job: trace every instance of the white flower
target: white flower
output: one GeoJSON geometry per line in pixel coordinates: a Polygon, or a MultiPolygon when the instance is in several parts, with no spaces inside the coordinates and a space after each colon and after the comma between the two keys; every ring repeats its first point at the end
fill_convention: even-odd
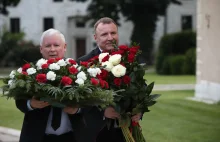
{"type": "Polygon", "coordinates": [[[9,86],[12,86],[13,82],[13,80],[9,80],[8,83],[9,86]]]}
{"type": "Polygon", "coordinates": [[[49,65],[49,69],[54,70],[59,70],[60,68],[60,67],[57,63],[53,63],[49,65]]]}
{"type": "Polygon", "coordinates": [[[95,77],[96,77],[96,75],[101,73],[101,70],[98,68],[91,68],[87,69],[87,70],[90,76],[95,77]]]}
{"type": "Polygon", "coordinates": [[[47,80],[49,80],[54,81],[56,77],[56,75],[53,71],[49,71],[46,75],[47,80]]]}
{"type": "Polygon", "coordinates": [[[84,85],[84,80],[81,78],[79,78],[74,82],[80,85],[84,85]]]}
{"type": "Polygon", "coordinates": [[[36,69],[34,68],[31,68],[27,69],[28,76],[29,75],[31,75],[36,73],[36,69]]]}
{"type": "Polygon", "coordinates": [[[60,60],[56,63],[60,66],[66,66],[68,64],[62,59],[60,60]]]}
{"type": "Polygon", "coordinates": [[[38,60],[36,64],[37,68],[38,69],[42,69],[42,65],[47,63],[47,60],[46,60],[42,58],[39,60],[38,60]]]}
{"type": "Polygon", "coordinates": [[[102,66],[106,66],[104,69],[108,71],[109,73],[113,67],[113,64],[111,62],[107,61],[105,62],[104,62],[100,65],[102,66]]]}
{"type": "Polygon", "coordinates": [[[111,56],[110,55],[109,62],[111,62],[114,66],[119,64],[121,61],[121,55],[120,54],[116,54],[111,56]]]}
{"type": "Polygon", "coordinates": [[[100,64],[101,63],[103,58],[108,55],[110,54],[108,53],[103,53],[99,54],[99,58],[98,56],[99,59],[100,64]]]}
{"type": "Polygon", "coordinates": [[[9,75],[10,78],[13,79],[15,75],[16,71],[14,70],[13,69],[9,75]]]}
{"type": "Polygon", "coordinates": [[[21,67],[17,69],[17,72],[22,73],[22,68],[21,67]]]}
{"type": "Polygon", "coordinates": [[[77,78],[82,78],[80,79],[86,80],[87,79],[86,74],[82,71],[77,74],[77,78]]]}
{"type": "Polygon", "coordinates": [[[72,65],[76,68],[77,68],[78,71],[80,71],[82,67],[77,65],[72,65]]]}
{"type": "Polygon", "coordinates": [[[120,64],[119,64],[115,66],[114,66],[111,71],[112,73],[115,77],[119,77],[124,76],[126,72],[126,68],[120,64]]]}

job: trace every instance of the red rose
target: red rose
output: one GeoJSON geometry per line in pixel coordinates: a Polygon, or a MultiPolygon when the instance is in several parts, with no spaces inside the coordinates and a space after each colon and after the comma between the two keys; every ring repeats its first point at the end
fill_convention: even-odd
{"type": "Polygon", "coordinates": [[[23,76],[24,75],[28,75],[28,73],[24,71],[22,71],[23,76]]]}
{"type": "Polygon", "coordinates": [[[131,78],[127,75],[126,74],[123,78],[123,82],[126,84],[130,84],[131,78]]]}
{"type": "Polygon", "coordinates": [[[22,71],[26,71],[27,69],[31,67],[31,66],[28,62],[26,65],[25,63],[22,67],[22,71]]]}
{"type": "Polygon", "coordinates": [[[120,45],[118,48],[121,50],[127,51],[129,49],[127,45],[120,45]]]}
{"type": "Polygon", "coordinates": [[[134,62],[135,56],[135,54],[131,54],[131,52],[128,56],[128,62],[130,62],[130,63],[134,62]]]}
{"type": "Polygon", "coordinates": [[[58,61],[62,59],[63,58],[55,58],[56,61],[58,61]]]}
{"type": "Polygon", "coordinates": [[[83,61],[81,61],[80,64],[81,65],[85,67],[88,67],[89,62],[83,61]]]}
{"type": "Polygon", "coordinates": [[[70,59],[68,60],[70,64],[75,65],[78,63],[75,61],[76,60],[70,59]]]}
{"type": "Polygon", "coordinates": [[[100,84],[101,88],[105,88],[108,89],[109,87],[109,86],[107,82],[101,79],[99,79],[100,84]]]}
{"type": "Polygon", "coordinates": [[[72,74],[77,74],[78,72],[78,71],[74,66],[70,66],[72,67],[69,67],[69,72],[72,74]]]}
{"type": "Polygon", "coordinates": [[[90,79],[90,80],[93,85],[95,86],[99,84],[99,81],[97,79],[93,78],[90,79]]]}
{"type": "Polygon", "coordinates": [[[48,64],[44,64],[40,67],[43,69],[47,69],[49,65],[48,64]]]}
{"type": "Polygon", "coordinates": [[[70,85],[72,84],[72,79],[66,76],[63,76],[61,80],[61,84],[65,85],[63,86],[70,85]]]}
{"type": "Polygon", "coordinates": [[[139,46],[135,46],[130,48],[129,47],[129,52],[135,54],[136,54],[139,49],[139,46]]]}
{"type": "Polygon", "coordinates": [[[102,60],[102,62],[104,62],[108,61],[109,57],[109,55],[106,55],[102,60]]]}
{"type": "Polygon", "coordinates": [[[122,79],[120,78],[114,78],[114,83],[116,86],[120,86],[122,81],[122,79]]]}
{"type": "Polygon", "coordinates": [[[46,76],[46,74],[38,74],[36,77],[37,82],[44,83],[47,81],[46,76]]]}
{"type": "Polygon", "coordinates": [[[52,58],[48,60],[47,63],[50,64],[57,62],[56,61],[56,59],[54,58],[52,58]]]}
{"type": "Polygon", "coordinates": [[[113,55],[118,54],[123,55],[125,51],[123,50],[117,50],[119,51],[112,52],[111,55],[113,55]]]}
{"type": "Polygon", "coordinates": [[[107,79],[109,73],[107,73],[109,72],[103,69],[101,69],[101,72],[98,76],[97,74],[97,78],[105,80],[107,79]]]}

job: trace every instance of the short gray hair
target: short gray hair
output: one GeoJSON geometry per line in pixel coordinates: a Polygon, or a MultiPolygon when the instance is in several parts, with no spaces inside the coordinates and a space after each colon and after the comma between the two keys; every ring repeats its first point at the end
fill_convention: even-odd
{"type": "Polygon", "coordinates": [[[44,31],[40,39],[40,45],[41,47],[43,43],[43,39],[47,36],[50,36],[55,34],[59,34],[61,38],[61,39],[65,44],[65,38],[63,34],[58,30],[51,28],[52,29],[47,29],[49,30],[44,31]]]}

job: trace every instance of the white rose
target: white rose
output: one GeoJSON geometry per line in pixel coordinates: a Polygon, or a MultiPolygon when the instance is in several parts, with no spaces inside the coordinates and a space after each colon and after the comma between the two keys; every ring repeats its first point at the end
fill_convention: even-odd
{"type": "Polygon", "coordinates": [[[22,73],[22,68],[21,67],[17,69],[17,72],[22,73]]]}
{"type": "Polygon", "coordinates": [[[82,78],[80,79],[86,80],[87,79],[86,74],[82,71],[77,74],[77,78],[82,78]]]}
{"type": "Polygon", "coordinates": [[[16,71],[15,73],[15,69],[14,71],[13,69],[9,75],[10,78],[13,79],[15,75],[16,71]]]}
{"type": "Polygon", "coordinates": [[[104,62],[100,65],[102,66],[106,66],[104,69],[108,71],[109,73],[113,67],[113,64],[107,61],[105,62],[104,62]]]}
{"type": "Polygon", "coordinates": [[[53,63],[49,65],[49,69],[54,70],[59,70],[60,68],[60,67],[57,63],[53,63]]]}
{"type": "Polygon", "coordinates": [[[68,64],[62,59],[60,60],[56,63],[60,66],[66,66],[68,64]]]}
{"type": "Polygon", "coordinates": [[[87,70],[90,76],[94,77],[98,76],[96,75],[101,73],[101,70],[98,68],[91,68],[87,69],[87,70]]]}
{"type": "Polygon", "coordinates": [[[54,80],[56,79],[56,75],[53,71],[49,71],[46,75],[47,80],[55,81],[54,80]]]}
{"type": "Polygon", "coordinates": [[[47,63],[47,60],[46,60],[42,58],[39,60],[38,60],[36,64],[37,68],[38,69],[42,69],[42,65],[47,63]]]}
{"type": "Polygon", "coordinates": [[[99,58],[98,56],[99,59],[100,64],[101,63],[103,58],[108,55],[110,54],[108,53],[103,53],[99,54],[99,58]]]}
{"type": "Polygon", "coordinates": [[[115,77],[119,77],[124,76],[126,72],[126,68],[120,64],[115,66],[114,66],[111,71],[112,73],[115,77]]]}
{"type": "Polygon", "coordinates": [[[121,61],[121,55],[120,54],[116,54],[111,56],[110,55],[109,62],[111,62],[114,66],[119,64],[121,61]]]}
{"type": "Polygon", "coordinates": [[[34,68],[31,68],[27,69],[28,76],[29,75],[31,75],[36,73],[36,69],[34,68]]]}
{"type": "Polygon", "coordinates": [[[74,82],[80,85],[84,85],[84,80],[81,78],[79,78],[74,82]]]}

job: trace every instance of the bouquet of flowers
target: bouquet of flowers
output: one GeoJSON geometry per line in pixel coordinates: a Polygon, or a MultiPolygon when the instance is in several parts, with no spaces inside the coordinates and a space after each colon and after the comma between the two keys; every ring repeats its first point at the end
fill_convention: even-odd
{"type": "Polygon", "coordinates": [[[119,124],[121,128],[125,138],[127,142],[145,142],[145,140],[140,127],[139,123],[131,122],[131,117],[136,114],[140,113],[149,112],[148,108],[156,103],[156,99],[161,95],[157,94],[151,95],[154,83],[146,84],[146,80],[143,78],[145,73],[145,69],[143,64],[138,64],[138,56],[141,52],[138,44],[134,43],[131,47],[124,45],[118,46],[120,47],[115,46],[113,50],[109,51],[105,51],[99,55],[93,58],[88,61],[90,65],[102,68],[100,74],[96,76],[101,80],[106,80],[109,84],[110,89],[115,90],[124,90],[117,93],[114,97],[114,101],[116,104],[115,108],[121,115],[121,119],[119,120],[119,124]],[[129,130],[130,127],[130,132],[129,130]]]}
{"type": "Polygon", "coordinates": [[[94,106],[105,107],[113,103],[113,96],[116,94],[115,91],[109,89],[109,85],[105,80],[100,80],[95,77],[101,73],[101,68],[91,67],[87,68],[83,63],[81,66],[76,63],[76,61],[70,58],[64,59],[58,58],[54,58],[47,60],[42,58],[35,63],[27,63],[18,69],[14,70],[10,73],[9,77],[4,79],[5,86],[2,87],[3,91],[3,95],[9,98],[20,99],[30,99],[33,97],[40,100],[48,101],[52,105],[60,107],[71,106],[77,106],[81,107],[88,106],[94,106]]]}

